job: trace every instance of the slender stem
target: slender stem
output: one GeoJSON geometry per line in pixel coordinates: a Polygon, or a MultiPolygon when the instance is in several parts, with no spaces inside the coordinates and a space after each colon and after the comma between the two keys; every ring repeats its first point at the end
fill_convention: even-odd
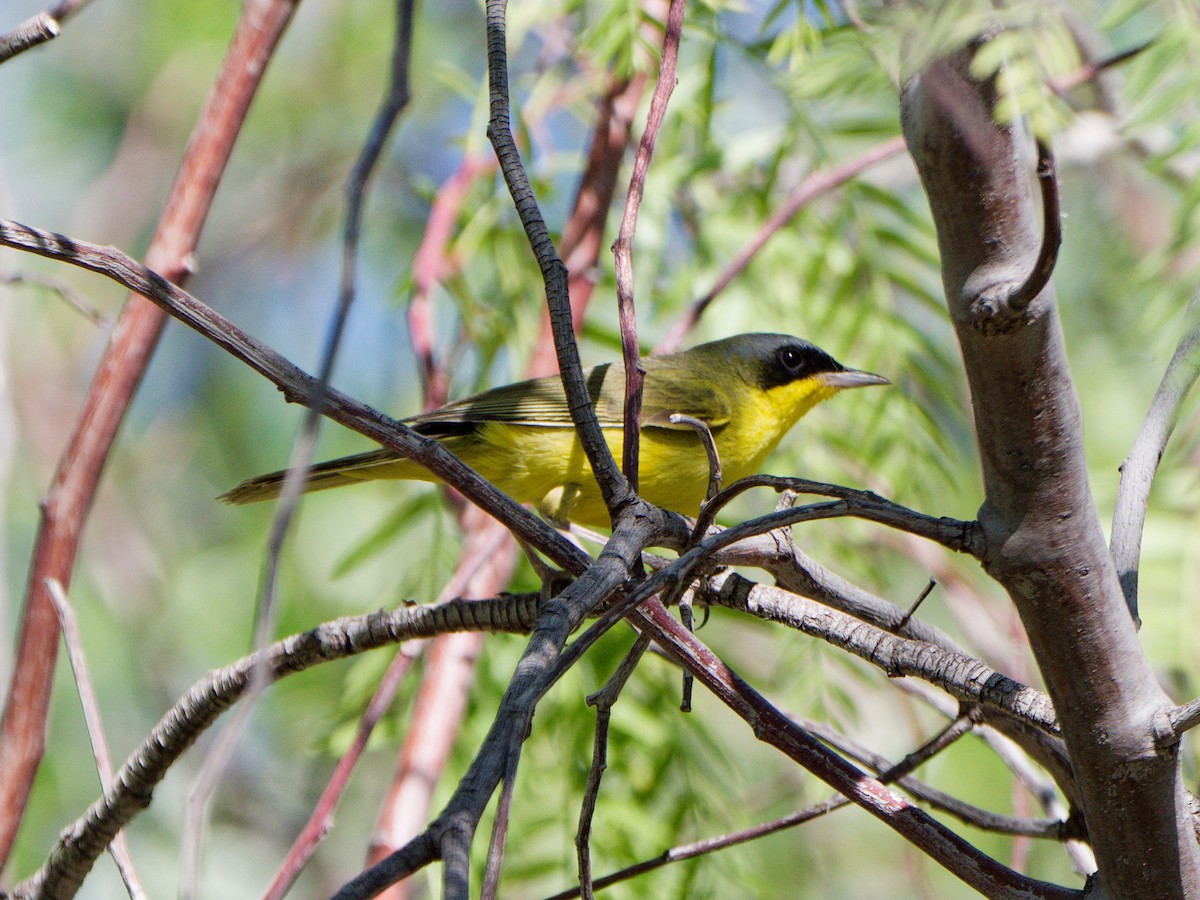
{"type": "Polygon", "coordinates": [[[594,897],[591,872],[590,845],[591,827],[602,779],[607,763],[608,732],[612,709],[651,642],[647,635],[640,633],[633,645],[603,688],[587,697],[587,703],[596,707],[596,723],[592,759],[586,782],[575,841],[577,854],[579,883],[582,896],[588,900],[594,897]]]}
{"type": "Polygon", "coordinates": [[[1190,326],[1181,338],[1163,376],[1128,455],[1122,465],[1111,533],[1110,548],[1131,615],[1138,622],[1138,579],[1141,543],[1150,493],[1160,461],[1177,422],[1181,405],[1200,375],[1200,301],[1194,298],[1189,308],[1190,326]]]}
{"type": "Polygon", "coordinates": [[[628,502],[633,496],[628,483],[613,459],[591,403],[575,339],[566,268],[557,253],[525,171],[511,130],[506,42],[505,0],[487,0],[487,42],[490,114],[487,131],[518,214],[542,273],[558,363],[573,422],[607,508],[611,511],[628,502]]]}
{"type": "MultiPolygon", "coordinates": [[[[166,320],[161,310],[134,297],[126,304],[96,372],[47,494],[29,573],[18,649],[0,730],[0,865],[8,857],[44,747],[45,725],[58,642],[58,627],[45,580],[54,579],[68,591],[81,537],[104,466],[122,420],[146,370],[166,320]]],[[[295,6],[295,0],[253,0],[246,4],[216,81],[191,136],[146,255],[147,265],[174,282],[185,281],[213,198],[252,99],[295,6]]]]}
{"type": "Polygon", "coordinates": [[[632,248],[647,175],[657,139],[664,120],[669,99],[676,82],[676,71],[686,0],[670,0],[657,82],[652,96],[646,127],[640,139],[617,239],[613,246],[625,381],[623,453],[622,468],[632,490],[637,491],[640,426],[644,372],[641,367],[634,300],[632,248]]]}

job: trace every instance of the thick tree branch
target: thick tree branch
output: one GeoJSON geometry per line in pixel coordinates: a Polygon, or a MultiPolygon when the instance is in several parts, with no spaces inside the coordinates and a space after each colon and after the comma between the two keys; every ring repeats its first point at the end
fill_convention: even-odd
{"type": "Polygon", "coordinates": [[[1052,734],[1059,731],[1055,711],[1048,697],[997,672],[979,660],[956,651],[886,633],[850,616],[778,588],[756,584],[734,573],[727,573],[714,579],[718,589],[711,596],[712,602],[791,627],[845,650],[886,672],[891,677],[912,676],[942,688],[961,702],[982,705],[1029,728],[1052,734]]]}
{"type": "MultiPolygon", "coordinates": [[[[741,541],[717,553],[713,560],[725,565],[753,566],[768,572],[775,580],[778,587],[846,614],[895,635],[927,643],[964,657],[971,655],[942,631],[914,617],[908,617],[904,609],[866,590],[831,571],[798,549],[792,541],[785,539],[790,532],[781,530],[741,541]]],[[[984,706],[982,713],[986,721],[1019,745],[1048,771],[1067,798],[1078,799],[1067,751],[1060,738],[1039,729],[1032,728],[1004,714],[984,706]]]]}
{"type": "Polygon", "coordinates": [[[944,287],[971,389],[985,494],[978,521],[985,537],[984,566],[1009,592],[1021,616],[1059,718],[1073,764],[1088,831],[1099,861],[1101,884],[1115,897],[1180,898],[1200,895],[1200,858],[1190,820],[1177,751],[1162,752],[1154,740],[1154,723],[1171,707],[1142,651],[1097,516],[1088,481],[1079,404],[1070,378],[1052,291],[1048,288],[1022,310],[1004,303],[1035,266],[1042,240],[1034,224],[1027,165],[1028,147],[1012,129],[997,125],[992,115],[997,98],[993,84],[976,82],[969,74],[970,48],[932,63],[905,86],[902,99],[903,131],[930,200],[941,251],[944,287]]]}
{"type": "MultiPolygon", "coordinates": [[[[591,611],[621,591],[653,532],[649,520],[638,518],[617,529],[599,559],[559,595],[543,605],[526,649],[501,700],[488,735],[443,811],[415,841],[424,842],[431,838],[445,864],[444,879],[446,897],[465,898],[469,895],[469,850],[471,841],[491,795],[509,769],[510,761],[527,735],[534,709],[561,672],[560,664],[567,638],[591,611]]],[[[371,896],[417,871],[409,844],[344,885],[337,895],[338,900],[371,896]]],[[[430,863],[433,858],[420,860],[420,866],[430,863]]]]}

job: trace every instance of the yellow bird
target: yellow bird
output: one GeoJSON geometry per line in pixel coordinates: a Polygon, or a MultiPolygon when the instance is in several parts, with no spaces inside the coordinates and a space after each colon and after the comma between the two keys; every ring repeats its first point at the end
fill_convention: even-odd
{"type": "MultiPolygon", "coordinates": [[[[815,405],[844,389],[891,383],[882,376],[843,367],[826,352],[803,339],[777,334],[744,334],[703,344],[682,352],[642,359],[645,375],[640,442],[639,493],[651,503],[695,517],[709,485],[709,463],[700,438],[690,426],[669,422],[674,413],[702,421],[712,433],[727,484],[757,472],[787,431],[815,405]]],[[[518,502],[534,504],[552,521],[609,527],[609,516],[573,426],[560,378],[556,375],[495,388],[404,420],[413,429],[436,440],[518,502]]],[[[433,481],[439,480],[419,464],[383,449],[321,463],[308,472],[305,492],[382,478],[433,481]]],[[[623,448],[624,367],[618,363],[598,366],[585,372],[589,392],[607,442],[618,462],[623,448]]],[[[278,496],[285,470],[249,479],[220,497],[228,503],[244,504],[278,496]]]]}

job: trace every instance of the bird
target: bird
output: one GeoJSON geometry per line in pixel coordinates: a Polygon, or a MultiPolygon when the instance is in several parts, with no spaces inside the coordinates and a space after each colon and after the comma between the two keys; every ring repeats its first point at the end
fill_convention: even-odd
{"type": "MultiPolygon", "coordinates": [[[[813,407],[843,390],[892,383],[884,376],[845,367],[816,345],[788,334],[750,333],[715,340],[676,353],[646,357],[639,362],[645,373],[640,426],[639,494],[649,502],[687,516],[696,516],[709,486],[710,464],[701,435],[692,426],[671,417],[686,417],[703,423],[712,435],[726,483],[757,473],[783,437],[813,407]]],[[[494,388],[403,420],[411,429],[436,440],[517,502],[533,504],[550,522],[608,528],[611,520],[573,425],[562,380],[555,375],[494,388]]],[[[391,450],[381,449],[316,464],[306,475],[303,490],[307,492],[378,479],[439,481],[431,472],[391,450]]],[[[587,388],[607,444],[617,460],[622,454],[625,375],[622,363],[610,363],[585,370],[587,388]]],[[[219,497],[228,504],[246,504],[279,496],[286,469],[249,479],[219,497]]]]}

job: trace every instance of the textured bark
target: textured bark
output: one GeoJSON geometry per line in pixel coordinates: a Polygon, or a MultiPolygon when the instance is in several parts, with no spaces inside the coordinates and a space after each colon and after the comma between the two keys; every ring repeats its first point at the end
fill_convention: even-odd
{"type": "Polygon", "coordinates": [[[1082,443],[1081,411],[1068,369],[1052,288],[1045,289],[1029,305],[1009,302],[1034,265],[1041,239],[1031,195],[1032,147],[1026,137],[995,124],[993,87],[967,76],[970,49],[954,57],[934,62],[906,85],[902,101],[903,130],[931,204],[942,256],[943,283],[971,389],[985,494],[979,517],[986,541],[984,568],[1006,588],[1021,616],[1059,717],[1077,780],[1089,836],[1099,863],[1099,884],[1114,897],[1175,898],[1200,896],[1200,861],[1180,773],[1178,747],[1154,738],[1170,704],[1144,656],[1105,542],[1090,489],[1082,443]]]}

